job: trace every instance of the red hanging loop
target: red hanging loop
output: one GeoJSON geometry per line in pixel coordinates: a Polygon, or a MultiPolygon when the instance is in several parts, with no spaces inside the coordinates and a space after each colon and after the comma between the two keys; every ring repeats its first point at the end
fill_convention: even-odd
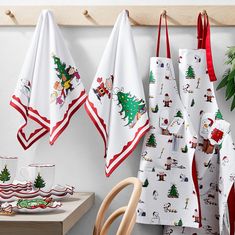
{"type": "Polygon", "coordinates": [[[205,49],[206,51],[206,55],[207,67],[210,80],[211,81],[215,81],[217,80],[216,77],[213,64],[212,53],[211,48],[210,31],[210,27],[209,18],[206,12],[202,15],[200,12],[198,16],[197,27],[198,49],[205,49]],[[202,21],[202,16],[203,18],[203,24],[202,21]]]}
{"type": "Polygon", "coordinates": [[[165,19],[165,24],[166,40],[166,48],[167,58],[171,58],[170,47],[169,38],[168,29],[167,20],[167,16],[166,12],[160,15],[158,29],[158,36],[156,50],[156,57],[159,57],[160,45],[161,31],[162,21],[162,17],[166,18],[165,19]]]}

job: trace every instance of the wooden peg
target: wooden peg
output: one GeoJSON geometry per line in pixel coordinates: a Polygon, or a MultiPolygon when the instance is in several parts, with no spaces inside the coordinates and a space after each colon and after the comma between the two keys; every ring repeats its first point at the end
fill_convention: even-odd
{"type": "Polygon", "coordinates": [[[5,13],[6,15],[12,18],[14,17],[14,15],[10,10],[6,10],[5,13]]]}
{"type": "Polygon", "coordinates": [[[88,10],[85,9],[83,12],[83,15],[87,17],[89,16],[89,14],[88,10]]]}
{"type": "Polygon", "coordinates": [[[164,11],[160,14],[164,17],[167,15],[167,11],[166,10],[162,10],[164,11]]]}
{"type": "Polygon", "coordinates": [[[207,11],[204,9],[201,14],[204,16],[205,15],[207,15],[207,11]]]}

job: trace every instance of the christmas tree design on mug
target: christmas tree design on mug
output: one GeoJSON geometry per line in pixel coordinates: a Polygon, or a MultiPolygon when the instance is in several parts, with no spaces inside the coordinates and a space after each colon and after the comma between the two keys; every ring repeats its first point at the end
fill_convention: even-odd
{"type": "Polygon", "coordinates": [[[46,184],[44,180],[41,176],[39,172],[34,182],[34,187],[39,189],[44,188],[46,184]]]}
{"type": "Polygon", "coordinates": [[[5,165],[4,169],[1,171],[0,176],[0,181],[2,181],[4,183],[10,180],[11,176],[9,171],[7,167],[7,165],[5,165]]]}

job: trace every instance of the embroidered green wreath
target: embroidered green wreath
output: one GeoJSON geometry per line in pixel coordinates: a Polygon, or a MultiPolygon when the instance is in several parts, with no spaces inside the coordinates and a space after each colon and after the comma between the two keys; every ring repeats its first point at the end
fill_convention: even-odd
{"type": "Polygon", "coordinates": [[[228,50],[226,53],[227,59],[228,60],[224,63],[230,66],[225,72],[222,78],[222,80],[219,84],[217,88],[217,90],[224,88],[226,89],[225,95],[226,101],[232,98],[231,111],[235,108],[235,46],[231,47],[230,46],[228,50]]]}

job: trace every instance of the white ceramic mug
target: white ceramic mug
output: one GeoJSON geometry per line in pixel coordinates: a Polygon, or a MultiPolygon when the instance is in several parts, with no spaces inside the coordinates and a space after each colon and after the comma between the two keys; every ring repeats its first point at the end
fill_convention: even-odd
{"type": "Polygon", "coordinates": [[[27,167],[21,168],[20,174],[23,176],[25,180],[33,182],[32,183],[35,190],[40,189],[44,191],[50,191],[52,188],[54,183],[55,171],[55,165],[53,164],[46,164],[34,163],[36,164],[31,164],[27,167]]]}
{"type": "Polygon", "coordinates": [[[17,167],[17,162],[18,158],[16,157],[10,157],[0,156],[0,184],[6,185],[9,184],[13,183],[14,178],[15,178],[17,167]]]}

